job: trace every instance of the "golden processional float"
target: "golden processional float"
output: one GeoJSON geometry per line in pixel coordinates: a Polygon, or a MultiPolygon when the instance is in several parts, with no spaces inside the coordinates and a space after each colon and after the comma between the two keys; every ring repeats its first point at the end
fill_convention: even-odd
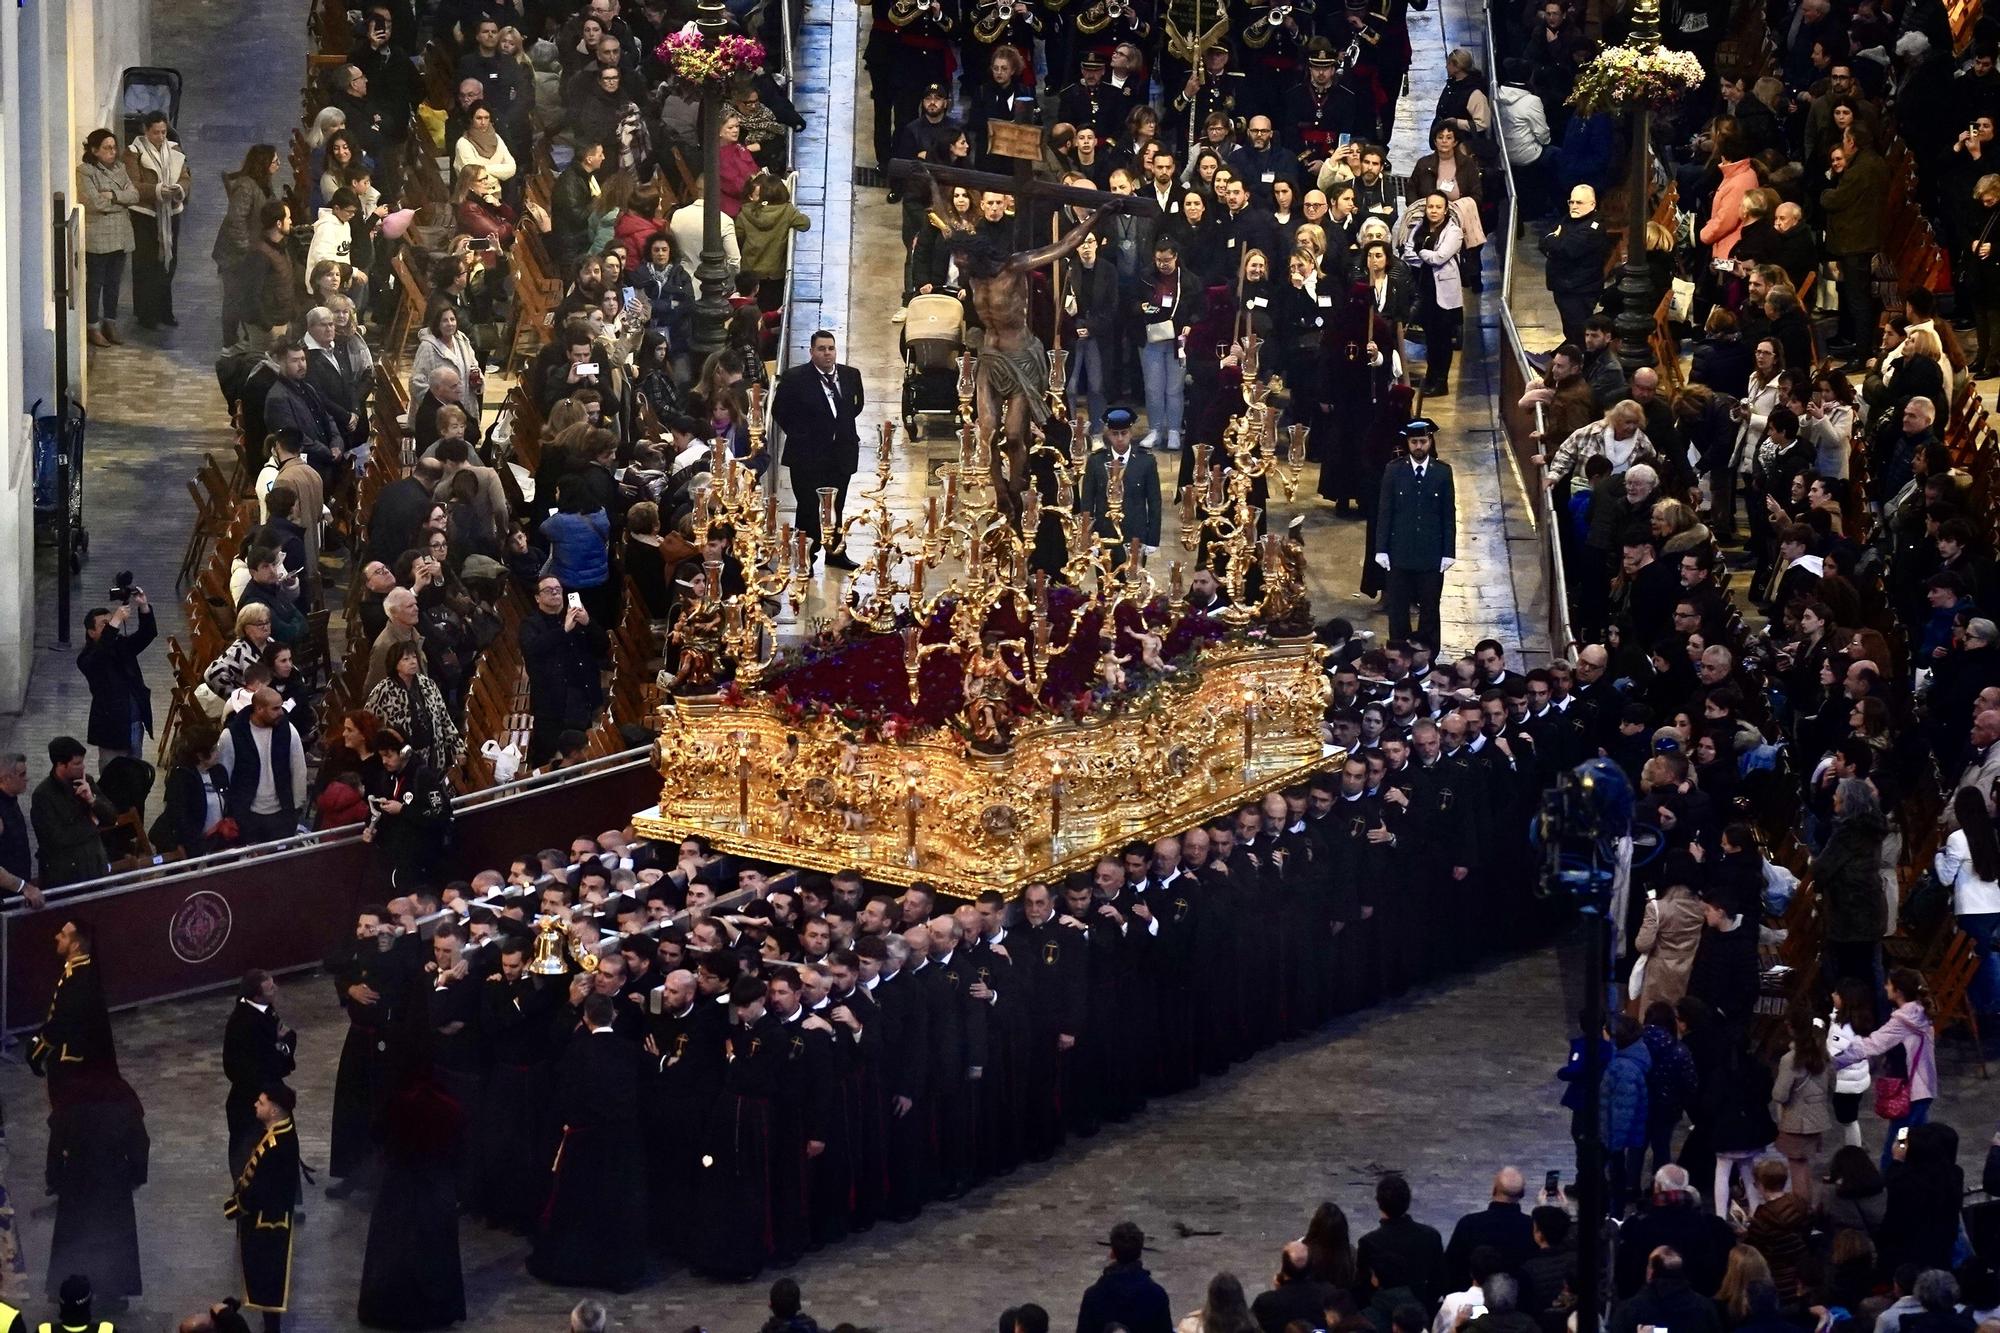
{"type": "MultiPolygon", "coordinates": [[[[801,609],[811,561],[807,535],[780,521],[777,497],[717,442],[709,479],[695,489],[695,542],[725,532],[745,588],[729,596],[722,559],[706,562],[705,593],[685,609],[672,635],[680,655],[659,720],[660,805],[634,819],[643,837],[702,836],[729,852],[827,872],[853,866],[880,883],[928,882],[950,893],[1009,890],[1085,867],[1127,842],[1180,830],[1319,771],[1340,752],[1322,741],[1329,685],[1304,590],[1303,550],[1295,539],[1261,531],[1258,502],[1272,483],[1292,497],[1304,458],[1304,426],[1294,426],[1280,455],[1275,407],[1255,375],[1255,346],[1245,356],[1246,410],[1229,424],[1221,451],[1197,445],[1197,484],[1182,488],[1176,508],[1182,552],[1216,574],[1228,600],[1212,612],[1189,607],[1184,561],[1170,560],[1164,587],[1147,568],[1144,547],[1099,535],[1122,532],[1123,466],[1107,457],[1107,520],[1094,525],[1080,498],[1089,433],[1063,421],[1064,352],[1053,351],[1048,395],[1056,417],[1034,442],[1018,530],[1004,515],[995,492],[994,443],[975,428],[973,356],[961,359],[958,456],[917,518],[898,519],[890,510],[892,423],[882,424],[875,474],[861,511],[836,526],[833,489],[820,489],[822,531],[872,539],[831,620],[808,625],[800,645],[779,648],[777,613],[801,609]]],[[[753,458],[761,445],[761,413],[752,412],[753,458]]]]}

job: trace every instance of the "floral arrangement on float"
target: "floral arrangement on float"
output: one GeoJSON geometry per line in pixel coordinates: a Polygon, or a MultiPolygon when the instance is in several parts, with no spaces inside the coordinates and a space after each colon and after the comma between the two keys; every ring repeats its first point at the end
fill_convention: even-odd
{"type": "Polygon", "coordinates": [[[1580,70],[1568,101],[1582,115],[1643,109],[1663,112],[1703,82],[1706,74],[1697,56],[1689,52],[1658,48],[1649,50],[1628,46],[1612,46],[1605,48],[1580,70]]]}
{"type": "Polygon", "coordinates": [[[739,73],[751,73],[762,69],[766,54],[764,46],[756,40],[738,35],[723,36],[712,44],[694,22],[689,22],[678,31],[665,37],[655,49],[654,55],[673,72],[676,79],[687,85],[724,84],[739,73]]]}

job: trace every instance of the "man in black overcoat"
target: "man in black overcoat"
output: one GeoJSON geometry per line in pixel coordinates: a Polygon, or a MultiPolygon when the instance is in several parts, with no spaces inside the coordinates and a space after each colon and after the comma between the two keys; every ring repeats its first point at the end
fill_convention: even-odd
{"type": "Polygon", "coordinates": [[[642,1193],[644,1153],[639,1108],[640,1053],[615,1033],[616,1001],[593,991],[582,1004],[582,1032],[570,1040],[557,1070],[557,1094],[562,1123],[561,1142],[551,1169],[550,1195],[527,1270],[541,1280],[560,1285],[583,1285],[625,1292],[638,1284],[645,1272],[647,1231],[642,1193]]]}

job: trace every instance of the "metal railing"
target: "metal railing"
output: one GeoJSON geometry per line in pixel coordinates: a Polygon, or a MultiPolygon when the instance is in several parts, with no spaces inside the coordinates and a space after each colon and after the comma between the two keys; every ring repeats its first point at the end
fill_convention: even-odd
{"type": "MultiPolygon", "coordinates": [[[[290,855],[358,840],[366,824],[356,823],[323,830],[312,830],[266,842],[224,849],[174,861],[163,861],[46,891],[46,902],[53,907],[98,901],[139,885],[150,885],[177,878],[190,878],[251,861],[275,861],[290,855]]],[[[653,747],[649,745],[602,756],[547,774],[534,775],[452,798],[453,817],[623,769],[651,763],[653,747]]],[[[28,914],[25,905],[16,899],[0,914],[0,918],[28,914]]]]}
{"type": "Polygon", "coordinates": [[[1490,3],[1483,6],[1482,38],[1489,86],[1496,90],[1492,102],[1492,127],[1506,184],[1506,200],[1502,223],[1504,237],[1499,310],[1501,381],[1499,411],[1509,446],[1508,455],[1514,479],[1521,488],[1538,541],[1547,606],[1547,628],[1552,656],[1565,657],[1573,640],[1561,546],[1560,516],[1555,508],[1551,489],[1544,483],[1542,468],[1531,461],[1542,450],[1530,433],[1540,430],[1541,412],[1528,419],[1517,407],[1520,395],[1536,376],[1511,310],[1517,240],[1521,233],[1520,208],[1497,95],[1499,64],[1493,38],[1495,19],[1490,3]]]}

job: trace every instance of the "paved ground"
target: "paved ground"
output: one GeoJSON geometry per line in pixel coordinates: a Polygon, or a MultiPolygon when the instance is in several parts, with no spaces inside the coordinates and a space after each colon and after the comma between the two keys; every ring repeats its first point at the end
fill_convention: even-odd
{"type": "MultiPolygon", "coordinates": [[[[1209,1275],[1234,1269],[1254,1293],[1269,1273],[1277,1246],[1299,1233],[1319,1200],[1332,1198],[1365,1231],[1377,1172],[1390,1166],[1410,1173],[1421,1215],[1440,1227],[1481,1202],[1493,1166],[1516,1161],[1533,1176],[1567,1162],[1566,1120],[1555,1108],[1552,1074],[1564,1050],[1556,952],[1547,950],[1423,992],[1271,1053],[1126,1125],[903,1225],[885,1225],[792,1269],[823,1327],[844,1319],[883,1330],[987,1329],[1005,1305],[1037,1299],[1063,1324],[1105,1257],[1096,1243],[1121,1218],[1136,1219],[1152,1237],[1149,1264],[1169,1290],[1176,1316],[1196,1308],[1209,1275]],[[1220,1235],[1177,1240],[1175,1222],[1220,1235]]],[[[232,1231],[220,1216],[225,1138],[220,1115],[220,1033],[229,1002],[213,998],[162,1005],[116,1020],[120,1058],[147,1107],[153,1146],[152,1179],[138,1197],[146,1296],[119,1326],[148,1331],[235,1287],[232,1231]]],[[[315,1190],[299,1240],[291,1330],[349,1329],[367,1219],[362,1202],[328,1203],[315,1190]]],[[[468,1222],[461,1233],[472,1321],[466,1326],[506,1333],[553,1330],[577,1293],[542,1287],[521,1271],[527,1243],[468,1222]]],[[[306,1161],[325,1164],[334,1067],[344,1028],[328,983],[316,977],[289,985],[279,1007],[300,1032],[299,1120],[306,1161]]],[[[718,1333],[749,1333],[761,1320],[763,1284],[731,1288],[675,1272],[612,1304],[624,1329],[677,1330],[697,1322],[718,1333]]],[[[0,1069],[13,1149],[15,1204],[24,1214],[39,1201],[38,1174],[45,1142],[42,1090],[23,1068],[0,1069]]],[[[31,1283],[41,1283],[53,1218],[43,1213],[22,1222],[31,1283]]]]}

